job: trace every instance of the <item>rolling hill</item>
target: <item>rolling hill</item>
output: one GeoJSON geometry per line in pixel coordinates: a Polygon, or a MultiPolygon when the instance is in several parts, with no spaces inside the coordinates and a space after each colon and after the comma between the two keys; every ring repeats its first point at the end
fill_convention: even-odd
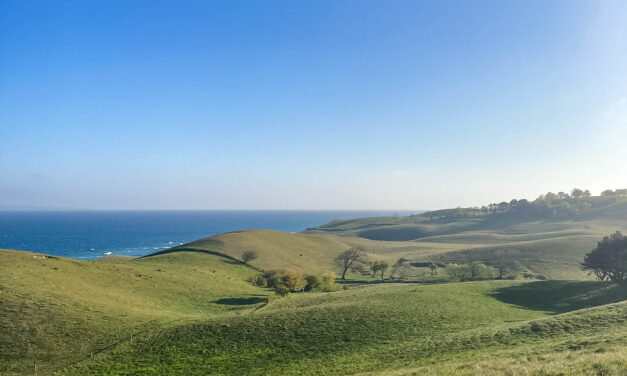
{"type": "Polygon", "coordinates": [[[336,221],[298,234],[264,230],[237,231],[213,236],[140,258],[108,257],[95,261],[83,261],[19,251],[0,251],[0,375],[14,375],[61,375],[169,375],[380,374],[406,375],[511,374],[619,375],[627,373],[626,351],[627,331],[627,288],[620,284],[593,281],[580,270],[581,259],[603,235],[626,227],[627,209],[624,201],[592,198],[570,204],[568,213],[557,211],[548,218],[539,218],[536,212],[487,211],[480,209],[453,209],[412,216],[336,221]],[[431,260],[441,265],[479,261],[489,265],[506,264],[517,279],[451,283],[440,275],[415,274],[402,280],[379,283],[360,275],[331,292],[297,293],[279,299],[266,289],[247,282],[263,270],[282,269],[318,274],[334,269],[333,258],[350,247],[362,247],[370,258],[394,262],[400,258],[417,265],[431,260]],[[240,261],[243,251],[254,250],[260,256],[247,266],[240,261]]]}
{"type": "Polygon", "coordinates": [[[499,281],[424,286],[400,285],[381,285],[322,294],[300,294],[273,302],[251,314],[183,324],[139,338],[135,343],[128,342],[66,371],[71,375],[132,374],[139,371],[145,374],[305,375],[370,373],[375,374],[416,367],[425,370],[448,369],[448,374],[473,373],[473,369],[463,366],[477,360],[496,362],[502,371],[510,369],[508,362],[557,371],[567,369],[574,374],[585,374],[590,367],[603,367],[604,372],[624,372],[627,366],[621,357],[627,335],[625,302],[611,303],[627,299],[626,290],[596,282],[563,283],[543,282],[527,283],[499,281]],[[563,351],[599,355],[610,360],[606,363],[579,363],[574,370],[572,361],[555,362],[552,358],[563,356],[563,351]],[[539,298],[535,291],[544,292],[539,298]],[[575,310],[584,306],[592,308],[575,310]]]}
{"type": "Polygon", "coordinates": [[[83,261],[23,252],[0,250],[0,355],[0,374],[22,374],[33,371],[36,364],[39,374],[45,374],[91,355],[95,351],[148,328],[155,328],[173,320],[208,317],[218,313],[232,313],[243,307],[250,307],[250,302],[265,301],[266,291],[244,281],[258,271],[221,256],[184,252],[140,259],[106,258],[99,261],[83,261]]]}

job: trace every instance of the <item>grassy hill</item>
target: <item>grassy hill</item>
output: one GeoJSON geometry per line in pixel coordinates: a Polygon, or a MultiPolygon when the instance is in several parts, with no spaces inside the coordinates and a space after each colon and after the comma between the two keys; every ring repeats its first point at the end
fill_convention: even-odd
{"type": "Polygon", "coordinates": [[[20,374],[34,370],[34,365],[38,363],[38,372],[42,374],[88,356],[94,351],[128,337],[132,333],[158,327],[173,320],[208,317],[220,313],[232,313],[233,309],[249,307],[251,302],[265,301],[266,291],[248,284],[245,280],[258,271],[221,256],[184,252],[139,259],[117,258],[106,258],[99,261],[82,261],[57,257],[45,258],[41,255],[24,252],[0,250],[0,354],[0,374],[20,374]]]}
{"type": "Polygon", "coordinates": [[[393,261],[404,255],[425,255],[460,249],[459,245],[452,245],[441,242],[427,243],[376,241],[362,238],[340,237],[323,234],[315,234],[289,233],[267,230],[251,230],[225,233],[202,239],[160,252],[160,254],[165,254],[181,252],[212,252],[227,255],[236,260],[240,258],[244,251],[253,250],[260,256],[250,264],[267,270],[282,269],[313,273],[325,272],[334,269],[333,261],[336,256],[347,249],[353,247],[362,247],[373,256],[393,261]]]}
{"type": "MultiPolygon", "coordinates": [[[[620,356],[627,335],[625,303],[605,304],[627,299],[627,291],[614,285],[591,282],[554,283],[550,282],[521,283],[501,281],[422,286],[410,285],[381,285],[331,293],[294,295],[286,299],[275,301],[249,315],[193,322],[139,338],[135,343],[127,343],[67,371],[72,375],[131,374],[140,371],[146,374],[224,374],[228,375],[319,374],[387,373],[391,370],[418,367],[448,368],[450,374],[455,374],[467,364],[477,359],[496,361],[504,371],[513,357],[520,363],[532,356],[533,367],[546,366],[565,368],[573,363],[548,364],[546,355],[558,356],[565,350],[603,353],[610,358],[604,369],[620,372],[627,370],[627,366],[620,356]],[[565,313],[584,306],[596,307],[565,313]]],[[[578,371],[583,374],[592,364],[578,364],[578,371]]]]}
{"type": "Polygon", "coordinates": [[[627,205],[619,198],[589,198],[556,208],[548,218],[546,209],[487,209],[452,209],[407,217],[371,218],[335,222],[297,234],[263,230],[243,231],[220,234],[140,258],[108,257],[93,262],[0,249],[0,375],[36,374],[40,375],[101,375],[312,374],[410,375],[504,374],[627,375],[626,349],[627,335],[627,286],[593,281],[580,270],[580,262],[602,236],[627,227],[627,205]],[[350,247],[363,247],[370,258],[394,262],[401,257],[416,265],[430,260],[441,264],[480,261],[489,265],[505,264],[522,279],[430,284],[447,280],[441,276],[420,275],[422,267],[401,283],[369,283],[371,278],[353,274],[356,279],[332,292],[292,294],[285,298],[270,298],[268,289],[253,286],[248,280],[263,270],[284,269],[316,274],[334,269],[333,258],[350,247]],[[246,250],[255,250],[260,256],[248,266],[238,260],[246,250]]]}
{"type": "Polygon", "coordinates": [[[312,234],[329,234],[344,236],[360,237],[375,240],[400,241],[408,241],[441,235],[450,235],[480,231],[506,235],[538,233],[561,231],[576,231],[600,229],[617,223],[623,225],[627,224],[627,197],[591,197],[579,199],[559,200],[552,206],[544,202],[534,205],[529,204],[529,209],[496,209],[492,211],[475,208],[464,208],[440,210],[404,217],[377,217],[348,220],[336,220],[324,225],[303,232],[312,234]],[[563,204],[568,204],[569,210],[561,209],[563,204]]]}
{"type": "MultiPolygon", "coordinates": [[[[374,253],[398,258],[402,257],[416,262],[435,261],[442,263],[480,261],[490,265],[504,263],[515,272],[550,279],[584,279],[589,277],[579,269],[585,254],[591,250],[602,237],[618,230],[627,231],[627,203],[624,197],[591,197],[578,199],[558,200],[552,206],[544,202],[534,204],[523,210],[511,208],[490,210],[474,208],[441,210],[405,217],[382,217],[332,221],[328,224],[305,230],[307,234],[332,234],[336,236],[351,238],[358,237],[383,243],[374,253]],[[395,244],[398,252],[392,252],[385,244],[395,244]],[[423,247],[413,247],[418,243],[423,247]]],[[[365,248],[370,249],[369,244],[364,242],[365,248]]]]}
{"type": "Polygon", "coordinates": [[[625,322],[627,289],[611,283],[564,281],[493,281],[428,285],[400,283],[364,285],[329,293],[303,293],[267,302],[267,290],[253,286],[244,280],[259,272],[226,255],[181,249],[142,258],[106,258],[99,261],[80,261],[62,258],[47,258],[27,252],[0,251],[0,269],[7,271],[0,276],[0,374],[17,375],[32,374],[37,363],[39,375],[53,374],[88,375],[180,374],[191,375],[220,374],[276,374],[427,373],[472,374],[474,360],[479,358],[485,368],[493,361],[503,370],[552,367],[585,373],[594,364],[606,371],[623,372],[626,367],[622,358],[627,331],[625,322]],[[570,362],[583,353],[591,362],[570,362]]]}

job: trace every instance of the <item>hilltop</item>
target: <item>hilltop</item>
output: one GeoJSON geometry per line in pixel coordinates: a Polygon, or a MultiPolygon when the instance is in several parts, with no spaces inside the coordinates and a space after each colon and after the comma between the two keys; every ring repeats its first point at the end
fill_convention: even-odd
{"type": "Polygon", "coordinates": [[[526,200],[513,200],[509,203],[492,204],[479,208],[460,208],[431,211],[420,214],[402,217],[377,217],[348,220],[336,220],[321,226],[305,230],[304,233],[315,234],[331,234],[339,236],[355,236],[375,240],[398,241],[409,241],[442,235],[449,235],[479,231],[490,231],[498,235],[518,235],[570,230],[577,231],[606,229],[608,223],[627,223],[627,196],[611,197],[598,196],[581,198],[545,199],[530,202],[526,200]]]}

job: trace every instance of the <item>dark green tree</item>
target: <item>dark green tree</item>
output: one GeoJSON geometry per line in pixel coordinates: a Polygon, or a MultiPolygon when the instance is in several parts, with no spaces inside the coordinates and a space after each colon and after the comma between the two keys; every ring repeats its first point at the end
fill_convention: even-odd
{"type": "Polygon", "coordinates": [[[622,282],[627,280],[627,237],[620,232],[619,231],[609,236],[604,237],[598,244],[596,248],[586,255],[582,264],[582,269],[591,271],[597,278],[602,281],[608,279],[615,282],[622,282]]]}

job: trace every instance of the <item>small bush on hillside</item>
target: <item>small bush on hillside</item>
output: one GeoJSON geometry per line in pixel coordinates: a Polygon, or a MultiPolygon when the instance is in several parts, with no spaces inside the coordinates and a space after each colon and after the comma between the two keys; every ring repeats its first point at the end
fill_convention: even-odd
{"type": "Polygon", "coordinates": [[[281,283],[275,286],[275,290],[276,294],[283,297],[288,295],[290,291],[288,287],[281,283]]]}
{"type": "Polygon", "coordinates": [[[262,275],[254,275],[256,276],[252,276],[248,279],[248,283],[249,282],[256,286],[263,287],[267,287],[267,282],[266,278],[262,275]]]}
{"type": "Polygon", "coordinates": [[[320,278],[318,276],[314,275],[306,275],[305,278],[307,284],[305,288],[305,291],[318,291],[322,289],[322,282],[320,278]]]}
{"type": "Polygon", "coordinates": [[[322,289],[325,291],[333,291],[335,287],[335,273],[331,272],[327,272],[322,275],[322,289]]]}
{"type": "Polygon", "coordinates": [[[263,277],[266,281],[266,283],[267,287],[272,288],[276,288],[277,285],[280,284],[281,280],[281,276],[285,274],[287,272],[280,270],[272,270],[264,272],[263,277]]]}

